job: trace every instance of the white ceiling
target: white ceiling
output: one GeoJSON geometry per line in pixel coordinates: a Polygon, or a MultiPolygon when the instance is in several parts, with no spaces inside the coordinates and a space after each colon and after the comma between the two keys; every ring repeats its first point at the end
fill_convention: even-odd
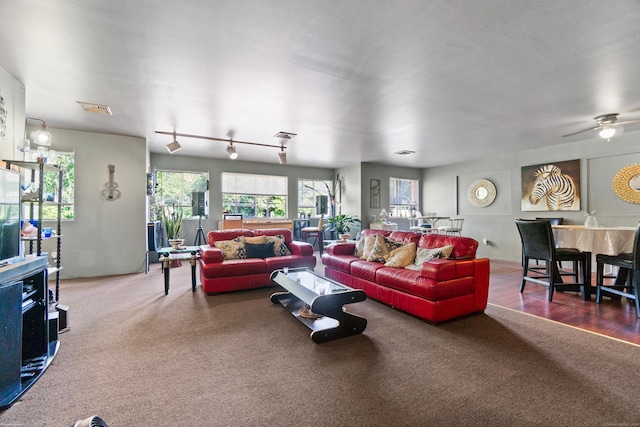
{"type": "MultiPolygon", "coordinates": [[[[0,65],[25,85],[27,116],[44,119],[50,127],[147,137],[152,152],[164,152],[172,137],[155,134],[155,130],[227,138],[230,131],[236,140],[278,145],[277,131],[298,133],[288,146],[289,164],[326,167],[340,167],[368,161],[415,167],[441,165],[506,152],[594,138],[594,131],[566,139],[560,136],[594,125],[593,116],[606,113],[620,113],[620,120],[640,118],[640,2],[636,0],[555,0],[533,1],[495,0],[240,0],[106,0],[1,0],[0,5],[0,65]],[[76,101],[106,104],[113,110],[113,117],[85,113],[76,101]],[[398,150],[414,150],[414,156],[393,155],[398,150]]],[[[224,142],[178,138],[184,149],[175,154],[226,158],[224,142]]],[[[277,149],[238,145],[241,160],[277,163],[277,149]]]]}

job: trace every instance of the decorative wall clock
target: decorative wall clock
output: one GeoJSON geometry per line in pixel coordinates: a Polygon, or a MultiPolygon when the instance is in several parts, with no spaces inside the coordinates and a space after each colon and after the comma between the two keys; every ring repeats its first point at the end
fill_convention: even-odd
{"type": "Polygon", "coordinates": [[[496,197],[496,188],[494,184],[489,180],[485,179],[479,179],[472,183],[468,190],[468,198],[471,204],[477,207],[486,207],[492,204],[496,197]]]}
{"type": "Polygon", "coordinates": [[[619,198],[627,202],[635,204],[640,204],[640,164],[632,164],[621,169],[615,176],[612,182],[612,186],[615,193],[619,198]]]}

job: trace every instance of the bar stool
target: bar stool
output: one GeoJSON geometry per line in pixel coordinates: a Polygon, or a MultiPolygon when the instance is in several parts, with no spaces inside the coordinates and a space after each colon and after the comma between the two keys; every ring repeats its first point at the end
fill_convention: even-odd
{"type": "Polygon", "coordinates": [[[316,241],[318,244],[320,255],[324,254],[323,253],[323,215],[321,215],[317,227],[305,227],[301,229],[301,239],[306,242],[308,237],[316,237],[315,245],[316,241]]]}

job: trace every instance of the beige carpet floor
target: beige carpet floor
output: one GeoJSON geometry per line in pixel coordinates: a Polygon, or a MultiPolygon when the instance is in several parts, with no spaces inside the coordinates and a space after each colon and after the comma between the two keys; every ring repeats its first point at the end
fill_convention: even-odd
{"type": "Polygon", "coordinates": [[[155,264],[150,273],[61,282],[61,302],[69,307],[70,330],[60,335],[60,352],[44,375],[15,405],[0,414],[0,426],[71,426],[75,421],[97,414],[112,426],[578,426],[637,425],[640,421],[640,388],[637,383],[640,370],[640,347],[492,305],[483,313],[436,326],[371,300],[348,306],[348,310],[369,319],[365,334],[318,345],[309,340],[309,331],[280,306],[270,303],[269,296],[276,288],[205,296],[199,288],[191,293],[189,267],[173,269],[171,292],[165,297],[160,269],[155,264]]]}

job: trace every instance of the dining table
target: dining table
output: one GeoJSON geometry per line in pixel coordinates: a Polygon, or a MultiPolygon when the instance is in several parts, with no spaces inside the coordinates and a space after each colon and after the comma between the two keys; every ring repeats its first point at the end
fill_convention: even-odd
{"type": "MultiPolygon", "coordinates": [[[[595,258],[597,254],[615,255],[632,252],[637,227],[617,226],[609,226],[587,227],[583,225],[552,225],[552,229],[556,247],[561,248],[576,248],[582,252],[591,253],[591,264],[595,266],[595,258]]],[[[616,280],[616,284],[626,281],[626,274],[620,274],[616,280]]],[[[588,294],[595,292],[595,287],[591,286],[588,294]]]]}
{"type": "Polygon", "coordinates": [[[443,220],[447,220],[451,218],[447,216],[419,216],[415,219],[421,220],[426,223],[428,223],[431,227],[431,229],[436,230],[436,225],[438,221],[443,220]]]}

